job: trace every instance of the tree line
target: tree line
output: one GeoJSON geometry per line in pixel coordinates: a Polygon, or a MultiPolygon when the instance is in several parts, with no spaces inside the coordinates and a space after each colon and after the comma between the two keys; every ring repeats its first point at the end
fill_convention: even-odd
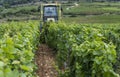
{"type": "Polygon", "coordinates": [[[0,0],[0,5],[5,6],[3,7],[8,7],[12,5],[22,4],[29,3],[34,2],[32,3],[37,2],[43,1],[42,2],[54,1],[52,2],[57,1],[65,1],[69,2],[73,1],[71,2],[75,1],[80,2],[82,1],[87,2],[97,2],[95,1],[103,2],[110,1],[108,2],[115,1],[113,2],[119,1],[120,1],[120,0],[0,0]]]}

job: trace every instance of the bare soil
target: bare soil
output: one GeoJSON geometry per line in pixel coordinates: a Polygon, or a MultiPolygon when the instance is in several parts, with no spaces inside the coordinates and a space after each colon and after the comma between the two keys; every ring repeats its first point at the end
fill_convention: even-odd
{"type": "Polygon", "coordinates": [[[55,68],[55,53],[54,55],[53,50],[46,45],[45,44],[41,44],[38,48],[38,49],[35,56],[35,60],[37,64],[38,68],[38,70],[36,72],[39,77],[57,77],[58,73],[55,68]]]}

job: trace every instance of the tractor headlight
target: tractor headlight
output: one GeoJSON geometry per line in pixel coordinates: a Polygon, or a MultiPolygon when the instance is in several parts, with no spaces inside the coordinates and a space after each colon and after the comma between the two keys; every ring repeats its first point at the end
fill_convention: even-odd
{"type": "Polygon", "coordinates": [[[55,19],[53,18],[47,18],[48,23],[50,21],[55,22],[55,19]]]}

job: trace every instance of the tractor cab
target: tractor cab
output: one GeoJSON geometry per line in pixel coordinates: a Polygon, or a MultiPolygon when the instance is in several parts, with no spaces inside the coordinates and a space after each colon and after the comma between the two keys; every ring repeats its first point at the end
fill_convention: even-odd
{"type": "Polygon", "coordinates": [[[45,22],[51,21],[56,22],[60,19],[61,15],[61,5],[59,4],[53,3],[55,4],[52,3],[50,4],[42,4],[41,7],[42,11],[41,9],[41,19],[44,23],[45,22]]]}

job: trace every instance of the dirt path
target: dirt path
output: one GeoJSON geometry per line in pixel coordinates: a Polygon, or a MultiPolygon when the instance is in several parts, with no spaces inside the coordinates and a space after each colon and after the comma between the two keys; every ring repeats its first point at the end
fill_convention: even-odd
{"type": "Polygon", "coordinates": [[[40,77],[57,77],[57,73],[58,74],[56,70],[55,69],[55,55],[53,53],[52,49],[47,46],[48,45],[43,44],[42,43],[39,47],[37,52],[36,53],[35,60],[38,66],[37,75],[40,77]]]}

